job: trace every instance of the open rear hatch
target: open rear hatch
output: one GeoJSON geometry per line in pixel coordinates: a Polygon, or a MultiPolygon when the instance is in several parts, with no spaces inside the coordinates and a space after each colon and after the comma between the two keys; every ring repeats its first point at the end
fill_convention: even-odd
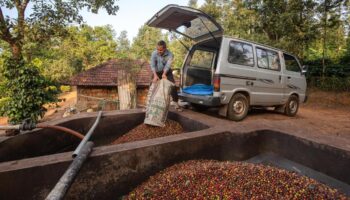
{"type": "MultiPolygon", "coordinates": [[[[149,26],[163,29],[180,34],[192,40],[199,45],[204,42],[210,44],[210,40],[219,49],[220,42],[218,38],[222,38],[223,34],[223,28],[210,16],[200,10],[188,7],[175,5],[171,4],[163,8],[150,19],[146,24],[149,26]]],[[[191,103],[209,106],[216,106],[220,104],[220,98],[212,96],[212,79],[215,59],[219,50],[213,50],[199,52],[195,47],[189,54],[185,65],[183,69],[182,83],[182,87],[186,87],[185,89],[195,89],[195,91],[190,93],[186,92],[183,88],[179,95],[181,99],[191,103]],[[196,88],[186,88],[193,85],[196,88]],[[209,58],[205,60],[202,56],[209,58]],[[204,62],[208,59],[208,63],[204,62]]]]}
{"type": "Polygon", "coordinates": [[[223,30],[221,26],[210,16],[200,10],[188,7],[175,5],[170,4],[162,9],[157,13],[146,23],[148,26],[165,29],[169,30],[169,31],[178,33],[193,40],[193,41],[197,42],[216,37],[221,37],[223,34],[223,30]]]}

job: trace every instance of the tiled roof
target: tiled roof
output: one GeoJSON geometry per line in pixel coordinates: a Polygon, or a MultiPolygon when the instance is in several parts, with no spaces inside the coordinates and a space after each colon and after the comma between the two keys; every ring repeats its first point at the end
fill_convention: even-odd
{"type": "MultiPolygon", "coordinates": [[[[70,79],[69,84],[79,86],[117,86],[117,79],[118,73],[117,75],[118,68],[126,65],[129,61],[123,60],[112,59],[108,61],[90,69],[86,71],[80,73],[70,79]]],[[[151,79],[152,74],[149,63],[140,61],[141,60],[135,60],[133,64],[135,66],[139,66],[141,69],[137,74],[136,80],[137,86],[149,86],[151,79]]]]}

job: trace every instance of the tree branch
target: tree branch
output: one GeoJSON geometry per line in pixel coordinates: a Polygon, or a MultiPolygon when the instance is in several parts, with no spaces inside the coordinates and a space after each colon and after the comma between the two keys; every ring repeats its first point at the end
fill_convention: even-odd
{"type": "Polygon", "coordinates": [[[16,6],[16,7],[18,11],[21,4],[20,0],[15,0],[14,2],[16,6]]]}
{"type": "Polygon", "coordinates": [[[14,42],[13,41],[12,36],[10,33],[8,25],[5,20],[1,7],[0,8],[0,35],[1,39],[2,39],[7,42],[10,43],[14,42]]]}
{"type": "Polygon", "coordinates": [[[20,0],[16,0],[15,2],[18,13],[18,34],[16,39],[17,41],[21,41],[24,37],[25,15],[25,11],[28,4],[29,0],[24,0],[22,3],[20,0]]]}

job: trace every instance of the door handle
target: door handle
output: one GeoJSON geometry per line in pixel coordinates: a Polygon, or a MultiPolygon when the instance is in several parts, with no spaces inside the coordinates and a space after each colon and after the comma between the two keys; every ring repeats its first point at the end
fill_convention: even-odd
{"type": "Polygon", "coordinates": [[[291,77],[289,76],[286,78],[291,79],[291,77]]]}

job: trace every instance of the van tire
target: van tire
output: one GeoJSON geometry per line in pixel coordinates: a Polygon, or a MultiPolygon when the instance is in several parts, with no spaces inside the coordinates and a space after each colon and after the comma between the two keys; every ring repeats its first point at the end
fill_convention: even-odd
{"type": "Polygon", "coordinates": [[[227,114],[228,119],[235,121],[240,121],[244,119],[247,116],[249,108],[249,102],[247,98],[244,94],[240,93],[236,93],[231,99],[228,105],[228,109],[227,114]]]}
{"type": "Polygon", "coordinates": [[[285,114],[288,116],[292,117],[296,115],[298,111],[299,107],[299,98],[295,95],[291,95],[287,102],[286,101],[285,110],[285,114]]]}
{"type": "Polygon", "coordinates": [[[202,112],[207,110],[210,108],[208,106],[197,104],[191,103],[191,106],[197,111],[202,112]]]}

